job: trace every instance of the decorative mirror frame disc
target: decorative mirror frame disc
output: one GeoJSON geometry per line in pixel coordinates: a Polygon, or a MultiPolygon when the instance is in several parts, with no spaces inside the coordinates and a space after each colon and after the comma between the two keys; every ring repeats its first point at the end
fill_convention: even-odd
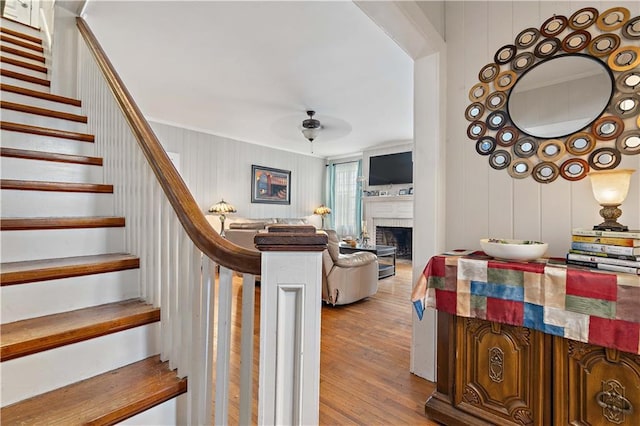
{"type": "Polygon", "coordinates": [[[599,15],[598,10],[592,7],[587,7],[579,10],[572,14],[568,21],[568,25],[575,30],[581,30],[591,26],[591,25],[595,23],[599,15]]]}
{"type": "Polygon", "coordinates": [[[466,108],[465,117],[471,123],[467,130],[469,138],[475,140],[477,154],[487,157],[492,169],[505,170],[516,180],[530,176],[539,183],[551,183],[559,176],[569,181],[582,180],[590,170],[608,170],[616,168],[620,164],[622,155],[640,155],[640,43],[640,16],[631,17],[629,10],[623,7],[614,7],[601,12],[590,6],[576,11],[567,18],[561,15],[554,15],[545,20],[538,28],[530,27],[518,32],[513,44],[505,44],[497,50],[491,62],[482,67],[478,75],[478,81],[469,92],[470,105],[466,108]],[[588,56],[601,64],[611,77],[612,93],[603,111],[583,127],[562,137],[533,137],[517,128],[508,110],[509,98],[518,81],[532,68],[545,61],[568,55],[588,56]]]}

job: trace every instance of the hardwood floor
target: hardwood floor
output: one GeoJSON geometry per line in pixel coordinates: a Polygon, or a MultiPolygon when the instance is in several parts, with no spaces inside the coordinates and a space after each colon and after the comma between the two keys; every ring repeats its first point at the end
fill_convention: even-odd
{"type": "MultiPolygon", "coordinates": [[[[322,311],[320,407],[319,421],[323,425],[437,425],[424,416],[424,403],[435,388],[435,384],[409,373],[412,307],[410,303],[411,283],[411,265],[406,261],[398,261],[397,275],[380,280],[378,293],[370,298],[348,305],[335,307],[324,305],[322,311]]],[[[232,347],[233,352],[229,415],[229,424],[239,424],[238,415],[239,335],[234,329],[232,347]]],[[[257,307],[255,324],[254,395],[253,424],[257,423],[257,387],[259,340],[259,307],[257,307]]],[[[235,305],[241,307],[241,285],[239,278],[234,279],[235,305]]],[[[240,314],[234,309],[234,325],[240,326],[240,314]]],[[[258,302],[260,289],[256,288],[256,298],[258,302]]]]}

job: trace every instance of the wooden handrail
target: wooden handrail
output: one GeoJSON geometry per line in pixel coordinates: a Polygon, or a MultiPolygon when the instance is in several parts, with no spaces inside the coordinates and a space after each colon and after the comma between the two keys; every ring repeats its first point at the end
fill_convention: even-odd
{"type": "Polygon", "coordinates": [[[106,54],[85,21],[81,17],[77,17],[76,22],[80,33],[85,40],[134,134],[140,147],[187,234],[196,246],[207,256],[220,265],[236,271],[259,275],[261,266],[261,257],[259,253],[236,245],[221,237],[210,225],[184,182],[170,160],[161,144],[109,60],[106,54]]]}

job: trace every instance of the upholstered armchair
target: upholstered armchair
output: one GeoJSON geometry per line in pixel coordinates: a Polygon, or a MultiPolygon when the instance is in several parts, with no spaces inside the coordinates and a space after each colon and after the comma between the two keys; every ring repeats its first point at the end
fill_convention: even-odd
{"type": "Polygon", "coordinates": [[[323,252],[323,287],[322,296],[324,301],[333,305],[339,305],[351,303],[375,294],[378,288],[378,261],[375,254],[368,252],[358,252],[351,254],[339,254],[339,240],[334,230],[325,230],[328,235],[328,249],[323,252]]]}

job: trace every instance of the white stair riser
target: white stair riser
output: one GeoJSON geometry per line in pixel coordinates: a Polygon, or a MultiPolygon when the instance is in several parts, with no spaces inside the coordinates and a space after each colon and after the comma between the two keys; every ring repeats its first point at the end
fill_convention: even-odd
{"type": "Polygon", "coordinates": [[[22,80],[4,76],[0,76],[0,82],[4,84],[8,84],[25,88],[50,93],[50,87],[44,85],[28,82],[22,80]]]}
{"type": "Polygon", "coordinates": [[[1,253],[3,262],[20,261],[66,257],[125,252],[124,247],[124,228],[97,228],[75,229],[47,230],[3,231],[0,236],[1,253]]]}
{"type": "Polygon", "coordinates": [[[39,50],[44,48],[43,46],[26,39],[7,34],[5,33],[6,39],[2,41],[2,45],[22,50],[30,53],[41,54],[44,52],[39,50]],[[26,43],[28,47],[22,45],[26,43]]]}
{"type": "Polygon", "coordinates": [[[7,19],[1,19],[1,26],[27,35],[37,37],[41,39],[44,38],[40,30],[32,27],[23,25],[7,19]]]}
{"type": "MultiPolygon", "coordinates": [[[[29,58],[19,55],[4,51],[0,54],[5,57],[22,61],[41,66],[47,66],[46,63],[39,60],[37,60],[29,58]]],[[[2,63],[2,67],[4,68],[5,63],[2,63]]],[[[45,59],[46,61],[46,57],[45,55],[45,59]]],[[[42,56],[44,55],[39,55],[42,56]]]]}
{"type": "Polygon", "coordinates": [[[45,191],[5,190],[1,190],[2,203],[0,203],[0,217],[40,217],[44,216],[61,217],[106,216],[114,215],[113,194],[105,193],[81,193],[45,191]]]}
{"type": "Polygon", "coordinates": [[[32,83],[15,78],[8,77],[4,76],[0,76],[0,82],[6,84],[10,84],[14,86],[18,86],[23,87],[26,89],[38,90],[42,92],[51,93],[51,89],[47,86],[40,84],[32,83]]]}
{"type": "Polygon", "coordinates": [[[136,362],[159,353],[159,322],[116,333],[3,362],[2,367],[2,407],[39,394],[136,362]]]}
{"type": "MultiPolygon", "coordinates": [[[[48,79],[47,73],[27,68],[17,65],[9,64],[2,61],[1,65],[3,69],[20,73],[32,76],[37,78],[44,79],[48,79]]],[[[7,100],[4,97],[4,91],[3,94],[3,100],[7,100]]]]}
{"type": "Polygon", "coordinates": [[[14,285],[0,287],[0,292],[2,304],[1,317],[1,324],[53,314],[139,297],[139,269],[134,269],[60,279],[14,285]]]}
{"type": "Polygon", "coordinates": [[[3,121],[26,124],[36,126],[76,132],[87,133],[87,124],[63,119],[50,117],[34,114],[6,109],[2,109],[0,112],[3,121]]]}
{"type": "Polygon", "coordinates": [[[2,156],[0,160],[1,177],[5,179],[32,180],[58,182],[93,183],[103,183],[103,166],[68,163],[9,157],[2,156]]]}
{"type": "Polygon", "coordinates": [[[1,91],[2,100],[15,103],[23,104],[36,107],[49,109],[74,114],[82,114],[80,107],[59,102],[42,99],[26,95],[24,95],[7,91],[1,91]]]}
{"type": "Polygon", "coordinates": [[[63,138],[52,137],[12,131],[2,130],[0,133],[0,139],[2,146],[21,149],[61,153],[75,155],[95,156],[95,144],[90,142],[86,142],[71,140],[63,138]]]}
{"type": "Polygon", "coordinates": [[[167,426],[180,424],[186,416],[179,417],[177,412],[186,410],[188,402],[186,394],[182,394],[176,398],[173,398],[165,402],[127,419],[116,425],[137,426],[146,426],[150,425],[159,426],[167,426]]]}

